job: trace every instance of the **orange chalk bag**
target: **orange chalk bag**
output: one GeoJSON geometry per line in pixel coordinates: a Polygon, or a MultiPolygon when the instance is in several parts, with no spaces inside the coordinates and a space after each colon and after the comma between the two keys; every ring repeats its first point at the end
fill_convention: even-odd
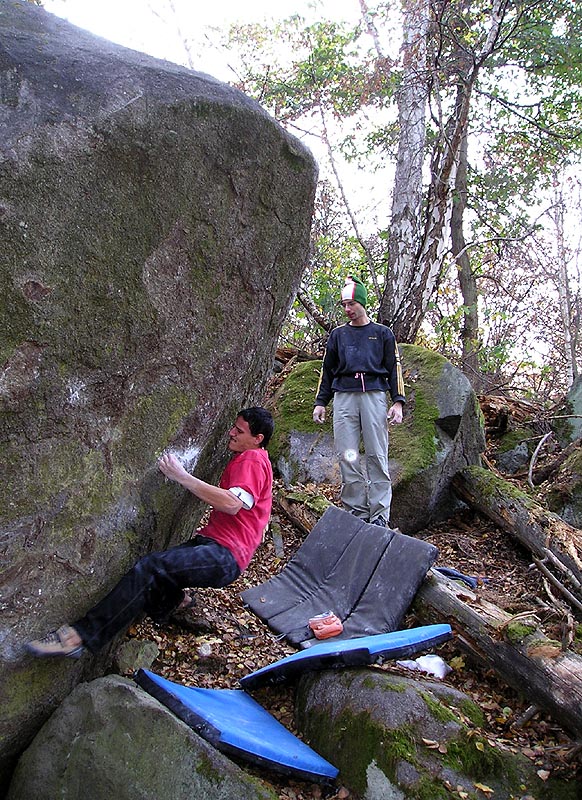
{"type": "Polygon", "coordinates": [[[343,631],[343,624],[337,615],[333,611],[329,611],[308,619],[308,624],[314,635],[318,639],[325,639],[330,638],[339,634],[343,631]]]}

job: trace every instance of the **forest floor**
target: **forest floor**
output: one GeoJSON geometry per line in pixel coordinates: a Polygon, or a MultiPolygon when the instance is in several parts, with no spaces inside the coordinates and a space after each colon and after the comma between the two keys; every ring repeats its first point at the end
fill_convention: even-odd
{"type": "MultiPolygon", "coordinates": [[[[151,669],[157,673],[182,684],[213,688],[239,688],[240,677],[296,651],[271,632],[264,623],[243,606],[240,595],[245,589],[262,583],[281,570],[299,547],[305,535],[282,513],[275,502],[274,517],[280,527],[281,537],[267,536],[246,572],[232,585],[224,589],[197,590],[197,605],[182,621],[161,627],[146,620],[130,629],[129,636],[156,641],[160,654],[151,669]]],[[[479,577],[478,595],[512,614],[531,612],[542,618],[547,630],[560,625],[559,618],[553,613],[551,600],[540,606],[546,594],[541,574],[532,566],[530,555],[491,522],[466,508],[444,523],[436,524],[414,535],[439,547],[438,566],[453,567],[466,575],[479,577]]],[[[453,668],[444,681],[469,695],[485,713],[486,725],[482,732],[491,743],[522,753],[531,759],[542,779],[552,776],[574,781],[581,776],[580,744],[569,738],[553,718],[529,708],[527,700],[501,681],[494,671],[468,661],[453,639],[438,649],[438,654],[453,668]]],[[[331,789],[240,765],[270,785],[282,800],[348,799],[351,795],[345,787],[331,789]]],[[[295,734],[293,685],[265,688],[253,693],[254,698],[295,734]]],[[[317,490],[339,506],[337,490],[319,486],[317,490]]],[[[381,668],[410,676],[414,674],[388,663],[381,668]]],[[[421,624],[410,614],[403,623],[403,628],[421,624]]],[[[285,494],[283,487],[278,484],[276,492],[285,494]]]]}

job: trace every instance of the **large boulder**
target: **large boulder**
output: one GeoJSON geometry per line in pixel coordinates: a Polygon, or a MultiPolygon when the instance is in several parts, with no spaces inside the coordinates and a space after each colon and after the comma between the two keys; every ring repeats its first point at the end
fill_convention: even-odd
{"type": "MultiPolygon", "coordinates": [[[[400,345],[407,400],[403,424],[390,427],[390,468],[393,484],[392,523],[408,534],[418,531],[430,520],[442,519],[450,515],[457,503],[450,489],[450,480],[455,473],[469,465],[478,464],[485,445],[483,423],[477,398],[468,380],[459,369],[438,354],[418,346],[400,345]]],[[[331,412],[324,427],[312,423],[312,413],[321,362],[311,361],[296,365],[282,385],[275,400],[277,430],[269,450],[280,473],[288,484],[297,483],[323,482],[339,485],[341,480],[332,435],[331,412]]]]}
{"type": "Polygon", "coordinates": [[[484,730],[484,718],[480,710],[467,695],[443,683],[412,679],[376,670],[354,670],[315,672],[302,678],[299,684],[296,705],[296,721],[299,730],[312,747],[340,770],[339,780],[359,798],[366,800],[415,800],[419,798],[476,797],[484,793],[499,800],[530,797],[548,800],[557,797],[574,800],[577,796],[577,785],[553,778],[545,782],[536,773],[537,768],[532,761],[504,746],[491,743],[484,730]]]}
{"type": "Polygon", "coordinates": [[[557,411],[557,418],[553,420],[552,426],[561,444],[565,446],[582,437],[582,376],[577,376],[569,390],[567,395],[562,405],[557,411]]]}
{"type": "Polygon", "coordinates": [[[570,454],[562,466],[558,475],[552,479],[544,492],[546,504],[549,510],[557,514],[570,525],[582,530],[582,448],[578,447],[570,454]]]}
{"type": "Polygon", "coordinates": [[[155,461],[170,446],[203,478],[215,480],[227,457],[225,434],[238,408],[259,402],[272,367],[277,336],[297,287],[306,257],[317,169],[311,154],[249,98],[212,78],[117,46],[76,28],[29,2],[13,0],[0,6],[0,355],[0,450],[4,467],[0,516],[1,599],[0,644],[0,774],[61,699],[96,665],[63,663],[39,665],[23,656],[22,641],[83,612],[143,553],[187,537],[199,519],[202,508],[161,477],[155,461]]]}
{"type": "Polygon", "coordinates": [[[165,797],[174,800],[191,800],[198,797],[208,800],[275,800],[275,793],[247,774],[196,734],[193,730],[130,680],[114,675],[78,685],[42,728],[20,759],[8,792],[7,800],[52,800],[58,798],[105,800],[158,800],[165,797]]]}

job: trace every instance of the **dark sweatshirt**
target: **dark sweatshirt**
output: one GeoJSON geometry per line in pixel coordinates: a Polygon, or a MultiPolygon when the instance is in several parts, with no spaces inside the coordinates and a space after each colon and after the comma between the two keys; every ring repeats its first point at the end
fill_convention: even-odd
{"type": "Polygon", "coordinates": [[[400,401],[405,402],[404,386],[397,344],[393,333],[388,327],[374,322],[370,322],[363,326],[341,325],[333,330],[328,339],[315,405],[327,405],[335,392],[389,391],[393,402],[400,401]]]}

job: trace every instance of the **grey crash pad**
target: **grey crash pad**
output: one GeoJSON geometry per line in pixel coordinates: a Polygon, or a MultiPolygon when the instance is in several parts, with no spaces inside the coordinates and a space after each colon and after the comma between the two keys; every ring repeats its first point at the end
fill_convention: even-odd
{"type": "Polygon", "coordinates": [[[309,618],[331,610],[343,621],[344,631],[335,639],[348,639],[386,633],[397,630],[427,572],[437,558],[438,549],[425,541],[368,523],[336,507],[328,508],[294,556],[279,574],[261,585],[247,590],[241,594],[244,603],[275,632],[283,636],[293,645],[304,648],[317,643],[308,625],[309,618]]]}

